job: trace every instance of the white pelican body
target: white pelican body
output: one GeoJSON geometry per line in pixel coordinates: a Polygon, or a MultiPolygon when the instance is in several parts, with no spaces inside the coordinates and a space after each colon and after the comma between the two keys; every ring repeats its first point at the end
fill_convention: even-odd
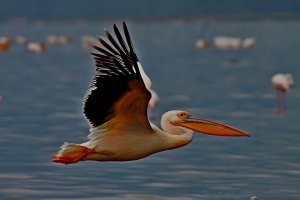
{"type": "Polygon", "coordinates": [[[27,45],[27,49],[31,52],[36,54],[40,54],[44,52],[46,49],[46,47],[44,43],[42,42],[29,42],[27,45]]]}
{"type": "Polygon", "coordinates": [[[217,48],[220,49],[236,49],[240,48],[242,41],[240,38],[234,37],[218,36],[217,35],[214,39],[214,43],[217,48]]]}
{"type": "MultiPolygon", "coordinates": [[[[118,126],[110,124],[105,124],[91,130],[91,134],[89,135],[90,141],[81,144],[91,149],[95,149],[96,152],[102,152],[101,154],[97,153],[90,154],[83,159],[87,160],[91,159],[100,161],[107,160],[115,160],[124,161],[140,159],[150,155],[154,153],[183,146],[191,142],[195,132],[191,130],[174,126],[174,129],[170,128],[172,133],[168,133],[161,130],[159,128],[152,124],[150,129],[145,129],[144,124],[137,124],[134,126],[126,127],[126,122],[118,126]],[[106,126],[115,128],[109,130],[105,128],[106,126]],[[118,132],[123,134],[117,134],[111,138],[111,136],[118,132]]],[[[167,126],[167,121],[171,115],[176,115],[176,113],[187,113],[183,111],[169,111],[162,116],[162,125],[167,126]]],[[[117,122],[109,122],[112,123],[116,123],[120,124],[119,120],[114,120],[117,122]]],[[[167,129],[170,127],[164,127],[167,129]]]]}
{"type": "Polygon", "coordinates": [[[126,43],[117,27],[114,24],[114,31],[117,38],[117,42],[107,31],[106,35],[111,44],[109,44],[99,37],[99,40],[103,47],[94,47],[102,54],[93,53],[96,63],[96,75],[85,97],[83,111],[91,127],[88,141],[81,144],[65,143],[61,148],[57,155],[53,156],[53,162],[68,164],[86,160],[107,161],[125,161],[141,159],[157,152],[181,147],[192,141],[194,135],[194,131],[199,131],[203,133],[222,136],[250,136],[250,134],[224,124],[206,119],[191,116],[188,112],[176,110],[165,113],[162,117],[161,124],[163,131],[149,122],[147,114],[147,109],[151,94],[149,90],[151,84],[144,84],[151,79],[144,73],[140,64],[134,51],[127,27],[124,21],[123,26],[126,43]]]}

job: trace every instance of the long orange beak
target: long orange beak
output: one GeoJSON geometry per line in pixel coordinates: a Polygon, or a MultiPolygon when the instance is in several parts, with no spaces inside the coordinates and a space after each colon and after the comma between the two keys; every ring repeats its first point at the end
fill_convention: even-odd
{"type": "Polygon", "coordinates": [[[252,136],[248,133],[238,129],[222,123],[203,118],[196,117],[192,116],[190,116],[185,119],[184,119],[180,122],[175,122],[174,125],[176,125],[188,128],[192,130],[200,132],[206,134],[220,136],[234,136],[236,137],[241,136],[245,136],[249,137],[252,136]]]}

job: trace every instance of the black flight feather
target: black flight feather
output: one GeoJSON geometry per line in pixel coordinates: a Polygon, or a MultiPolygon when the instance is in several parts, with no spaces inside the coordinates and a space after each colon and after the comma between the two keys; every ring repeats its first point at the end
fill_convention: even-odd
{"type": "MultiPolygon", "coordinates": [[[[141,98],[143,99],[145,105],[147,105],[151,95],[149,91],[145,88],[138,66],[138,62],[126,24],[123,21],[123,26],[125,38],[125,41],[116,25],[112,26],[117,40],[108,32],[106,30],[106,36],[108,40],[105,40],[99,37],[98,40],[102,46],[93,46],[98,52],[92,54],[94,58],[96,67],[96,74],[84,99],[83,112],[92,127],[96,127],[112,119],[116,114],[114,111],[114,105],[121,97],[135,89],[128,85],[131,81],[136,80],[140,81],[144,88],[141,98]]],[[[147,109],[147,106],[145,106],[144,113],[147,109]]]]}

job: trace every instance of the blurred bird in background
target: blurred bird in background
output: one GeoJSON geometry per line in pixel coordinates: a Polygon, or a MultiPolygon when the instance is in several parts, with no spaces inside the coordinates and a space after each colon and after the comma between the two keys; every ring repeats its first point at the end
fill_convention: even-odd
{"type": "Polygon", "coordinates": [[[284,74],[283,73],[279,73],[272,76],[271,81],[272,85],[276,92],[277,112],[280,114],[285,113],[287,110],[286,99],[285,95],[288,90],[293,86],[294,82],[293,76],[292,75],[288,73],[284,74]]]}

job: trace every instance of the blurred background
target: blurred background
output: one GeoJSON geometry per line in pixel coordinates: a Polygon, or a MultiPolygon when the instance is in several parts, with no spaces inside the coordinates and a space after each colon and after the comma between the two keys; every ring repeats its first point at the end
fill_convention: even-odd
{"type": "Polygon", "coordinates": [[[49,1],[28,0],[24,2],[16,0],[1,0],[0,4],[1,6],[1,20],[12,20],[18,18],[22,18],[30,20],[64,20],[62,21],[90,20],[97,21],[117,19],[130,19],[140,21],[147,20],[151,21],[156,20],[164,20],[178,18],[186,20],[204,18],[235,18],[239,19],[244,18],[259,18],[264,17],[281,18],[290,18],[299,17],[299,12],[300,6],[298,0],[263,0],[259,1],[239,0],[190,0],[186,1],[176,0],[167,0],[163,1],[155,0],[148,1],[144,0],[128,0],[124,1],[120,0],[112,0],[108,1],[102,0],[89,0],[88,3],[83,1],[73,1],[69,0],[61,1],[57,0],[49,1]]]}
{"type": "Polygon", "coordinates": [[[141,0],[100,0],[78,1],[0,0],[0,170],[0,199],[88,199],[134,199],[239,200],[251,199],[268,200],[300,200],[300,139],[299,135],[300,125],[300,92],[298,82],[300,74],[300,1],[294,0],[153,0],[149,1],[141,0]],[[158,105],[149,108],[150,119],[159,126],[161,114],[169,110],[180,109],[189,111],[195,115],[221,121],[252,133],[252,138],[226,138],[197,134],[192,143],[183,148],[156,154],[145,159],[129,162],[83,162],[66,166],[52,163],[51,158],[64,141],[79,143],[86,141],[89,127],[82,114],[82,100],[93,76],[92,45],[99,45],[95,36],[104,36],[104,28],[112,32],[113,23],[119,25],[126,20],[138,56],[159,97],[158,105]]]}

